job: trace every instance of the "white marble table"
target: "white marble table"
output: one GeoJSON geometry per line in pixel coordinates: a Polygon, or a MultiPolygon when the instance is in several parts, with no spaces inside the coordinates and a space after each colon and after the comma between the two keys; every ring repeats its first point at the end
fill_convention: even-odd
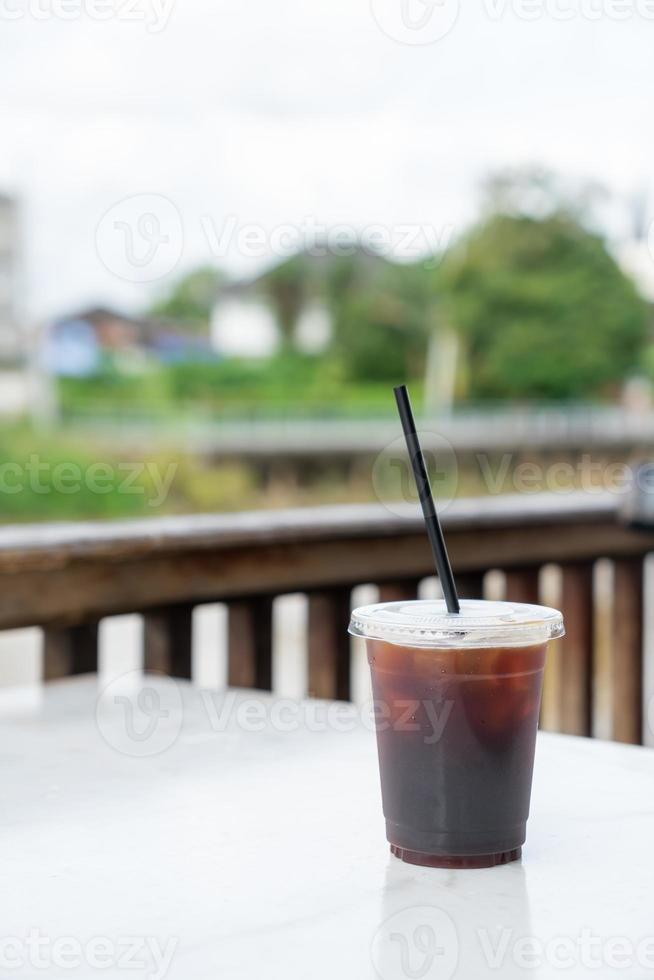
{"type": "Polygon", "coordinates": [[[522,863],[481,871],[441,871],[408,867],[390,856],[383,832],[373,735],[355,708],[312,703],[308,707],[244,693],[217,695],[163,679],[144,682],[134,674],[112,684],[98,703],[98,682],[89,678],[50,685],[41,695],[3,694],[0,700],[1,792],[0,974],[19,977],[149,977],[173,980],[338,980],[478,979],[482,977],[643,977],[654,975],[654,751],[553,736],[540,736],[528,839],[522,863]]]}

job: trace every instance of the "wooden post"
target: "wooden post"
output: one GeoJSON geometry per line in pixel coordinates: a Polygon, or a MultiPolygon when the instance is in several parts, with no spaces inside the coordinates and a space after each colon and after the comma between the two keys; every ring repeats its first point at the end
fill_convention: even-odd
{"type": "Polygon", "coordinates": [[[177,678],[191,679],[192,669],[192,605],[182,605],[151,611],[144,615],[144,670],[164,673],[177,678]]]}
{"type": "Polygon", "coordinates": [[[540,566],[527,566],[523,568],[507,569],[505,573],[506,578],[505,595],[508,601],[527,603],[538,603],[540,594],[539,587],[539,580],[540,566]]]}
{"type": "Polygon", "coordinates": [[[619,742],[638,744],[642,743],[642,680],[643,672],[642,661],[643,625],[643,559],[616,559],[614,563],[614,595],[611,675],[612,737],[619,742]]]}
{"type": "Polygon", "coordinates": [[[271,691],[272,687],[272,597],[255,597],[248,600],[231,602],[228,607],[228,682],[230,686],[271,691]]]}
{"type": "Polygon", "coordinates": [[[405,581],[386,582],[379,585],[379,602],[405,601],[417,599],[418,593],[419,580],[403,580],[405,581]]]}
{"type": "Polygon", "coordinates": [[[482,599],[484,596],[484,579],[485,577],[483,572],[470,572],[458,575],[455,572],[455,577],[458,593],[460,599],[482,599]]]}
{"type": "Polygon", "coordinates": [[[576,563],[562,566],[562,593],[561,602],[566,632],[565,636],[560,642],[560,665],[559,718],[561,731],[568,734],[588,736],[592,733],[592,673],[593,651],[593,565],[589,563],[576,563]]]}
{"type": "Polygon", "coordinates": [[[43,679],[47,681],[74,675],[98,672],[98,621],[93,622],[64,628],[49,627],[44,630],[43,657],[43,679]]]}
{"type": "MultiPolygon", "coordinates": [[[[505,570],[505,600],[531,604],[538,604],[540,600],[540,566],[526,566],[525,567],[509,568],[505,570]]],[[[543,684],[543,697],[540,710],[540,723],[542,725],[546,714],[547,692],[548,686],[546,673],[543,684]]]]}
{"type": "Polygon", "coordinates": [[[349,700],[351,696],[350,663],[350,638],[347,632],[350,616],[350,589],[338,589],[323,593],[314,593],[309,596],[308,636],[309,678],[309,696],[318,698],[342,700],[349,700]]]}

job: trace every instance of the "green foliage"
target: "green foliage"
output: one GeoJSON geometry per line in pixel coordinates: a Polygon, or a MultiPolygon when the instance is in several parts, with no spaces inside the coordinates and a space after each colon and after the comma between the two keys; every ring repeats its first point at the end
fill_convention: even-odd
{"type": "Polygon", "coordinates": [[[352,293],[342,298],[335,323],[335,352],[347,377],[354,381],[386,381],[390,383],[399,384],[412,374],[411,366],[424,355],[424,340],[419,331],[410,328],[405,308],[391,293],[380,293],[376,295],[352,293]]]}
{"type": "Polygon", "coordinates": [[[61,378],[58,383],[59,389],[65,400],[86,399],[90,398],[108,402],[119,406],[123,403],[128,403],[133,405],[150,404],[158,398],[165,398],[168,394],[165,383],[163,372],[156,367],[134,374],[127,374],[117,370],[112,364],[106,363],[98,374],[89,378],[61,378]]]}
{"type": "Polygon", "coordinates": [[[97,438],[69,437],[61,432],[41,434],[26,426],[0,429],[0,524],[29,521],[103,519],[154,516],[164,514],[243,509],[262,505],[256,475],[247,465],[234,462],[216,464],[184,453],[119,451],[114,440],[104,443],[97,438]]]}
{"type": "Polygon", "coordinates": [[[220,272],[212,267],[203,267],[187,275],[176,284],[169,293],[154,304],[148,312],[153,316],[168,319],[196,334],[207,335],[209,330],[210,316],[223,277],[220,272]]]}
{"type": "Polygon", "coordinates": [[[650,343],[644,349],[641,359],[641,365],[644,377],[650,381],[654,380],[654,344],[650,343]]]}
{"type": "MultiPolygon", "coordinates": [[[[330,254],[326,248],[305,251],[269,269],[252,287],[273,311],[280,328],[281,352],[266,361],[233,359],[218,363],[177,364],[153,370],[139,378],[121,377],[109,368],[90,382],[65,381],[62,385],[63,410],[73,412],[93,402],[121,412],[155,411],[164,416],[199,408],[222,416],[257,413],[296,415],[385,411],[389,384],[408,379],[414,388],[425,376],[430,346],[430,389],[437,384],[438,345],[431,342],[440,329],[461,339],[456,392],[472,399],[564,399],[612,396],[621,382],[641,363],[647,336],[647,308],[631,281],[623,274],[600,236],[591,230],[591,216],[598,188],[570,184],[541,171],[519,170],[497,174],[488,181],[481,219],[443,255],[410,264],[396,264],[353,243],[347,254],[330,254]],[[303,355],[297,349],[296,327],[300,315],[314,301],[327,307],[334,333],[328,348],[320,357],[303,355]]],[[[203,268],[183,279],[153,310],[197,329],[206,329],[221,278],[216,269],[203,268]]]]}
{"type": "Polygon", "coordinates": [[[261,506],[257,477],[253,468],[243,463],[231,462],[216,464],[188,455],[175,457],[176,472],[169,500],[166,501],[165,510],[169,512],[209,512],[242,510],[261,506]]]}
{"type": "Polygon", "coordinates": [[[312,399],[320,399],[321,395],[329,396],[329,374],[321,370],[323,364],[319,358],[286,351],[268,359],[244,359],[234,358],[218,362],[170,365],[163,371],[172,400],[188,404],[199,403],[221,415],[242,414],[260,406],[279,407],[292,404],[295,397],[302,410],[312,399]]]}
{"type": "Polygon", "coordinates": [[[562,398],[585,397],[606,393],[637,365],[647,330],[646,308],[631,281],[621,271],[601,239],[568,214],[560,212],[539,219],[524,215],[495,214],[473,229],[447,256],[443,270],[443,287],[449,321],[465,337],[471,396],[481,398],[562,398]]]}
{"type": "Polygon", "coordinates": [[[282,347],[289,352],[294,346],[297,321],[304,304],[308,299],[314,287],[313,278],[314,270],[309,256],[299,254],[271,268],[259,282],[259,290],[274,312],[280,329],[282,347]]]}
{"type": "Polygon", "coordinates": [[[126,516],[140,516],[148,512],[147,501],[155,497],[155,492],[145,468],[137,476],[129,491],[121,492],[127,476],[127,467],[135,463],[127,456],[118,459],[116,454],[104,453],[90,442],[36,434],[26,428],[0,429],[0,523],[30,520],[60,520],[110,518],[126,516]]]}
{"type": "Polygon", "coordinates": [[[173,426],[185,417],[196,420],[204,415],[214,419],[236,417],[328,417],[390,415],[394,410],[388,382],[368,380],[364,382],[349,379],[341,361],[336,356],[320,357],[285,351],[269,359],[256,360],[235,358],[214,362],[180,363],[160,367],[141,378],[102,375],[92,379],[59,379],[59,398],[62,417],[65,422],[127,422],[154,419],[173,426]]]}
{"type": "Polygon", "coordinates": [[[388,385],[379,383],[370,372],[366,383],[350,381],[338,357],[309,355],[284,350],[270,359],[252,360],[235,358],[215,363],[171,365],[164,370],[167,388],[174,402],[190,406],[200,404],[220,417],[269,416],[305,417],[310,415],[324,417],[380,411],[388,407],[388,385]]]}
{"type": "Polygon", "coordinates": [[[351,259],[339,258],[330,266],[327,287],[328,305],[332,315],[334,331],[332,354],[342,366],[344,376],[355,382],[377,381],[398,382],[423,377],[430,320],[430,306],[434,298],[433,272],[423,263],[398,265],[361,251],[351,259]]]}
{"type": "Polygon", "coordinates": [[[272,308],[280,328],[283,356],[296,351],[296,326],[301,313],[313,300],[323,304],[329,312],[333,327],[333,339],[325,360],[332,368],[337,363],[343,378],[357,383],[407,378],[407,370],[421,377],[426,345],[424,309],[426,275],[422,266],[398,266],[353,243],[346,254],[331,254],[324,248],[299,254],[268,270],[256,284],[259,294],[272,308]]]}

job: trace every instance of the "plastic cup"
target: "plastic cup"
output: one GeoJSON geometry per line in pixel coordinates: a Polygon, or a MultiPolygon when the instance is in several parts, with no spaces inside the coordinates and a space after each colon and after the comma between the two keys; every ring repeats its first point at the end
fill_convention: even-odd
{"type": "Polygon", "coordinates": [[[365,638],[372,679],[383,808],[392,853],[407,863],[433,867],[482,868],[518,860],[525,839],[547,642],[564,634],[562,614],[551,608],[517,603],[462,599],[460,615],[449,614],[443,600],[382,603],[354,610],[349,633],[365,638]]]}

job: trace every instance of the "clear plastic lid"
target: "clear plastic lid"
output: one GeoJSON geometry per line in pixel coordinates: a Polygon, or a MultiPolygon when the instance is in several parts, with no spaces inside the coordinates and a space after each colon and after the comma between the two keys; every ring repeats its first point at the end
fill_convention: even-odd
{"type": "Polygon", "coordinates": [[[552,608],[511,602],[495,602],[480,600],[461,600],[461,613],[449,614],[444,600],[415,600],[380,603],[355,609],[352,614],[349,631],[352,635],[381,640],[389,643],[414,647],[436,647],[470,648],[535,645],[565,635],[562,613],[552,608]]]}

